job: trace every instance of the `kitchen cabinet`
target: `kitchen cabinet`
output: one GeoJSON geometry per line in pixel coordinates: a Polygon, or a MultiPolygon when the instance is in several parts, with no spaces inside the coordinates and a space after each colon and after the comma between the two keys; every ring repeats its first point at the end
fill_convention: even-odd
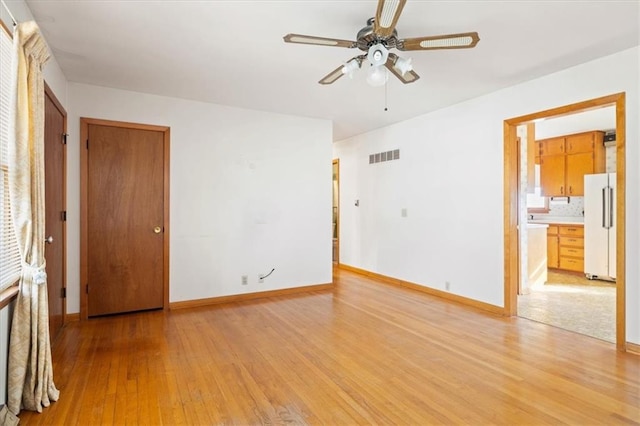
{"type": "Polygon", "coordinates": [[[547,261],[548,267],[578,272],[584,272],[584,225],[550,224],[547,233],[547,261]]]}
{"type": "Polygon", "coordinates": [[[558,232],[558,225],[549,225],[547,232],[547,264],[549,268],[559,268],[559,255],[558,232]]]}
{"type": "Polygon", "coordinates": [[[601,173],[605,171],[605,148],[603,142],[604,131],[593,131],[546,139],[537,141],[539,148],[541,195],[546,196],[584,196],[584,175],[589,174],[601,173]]]}

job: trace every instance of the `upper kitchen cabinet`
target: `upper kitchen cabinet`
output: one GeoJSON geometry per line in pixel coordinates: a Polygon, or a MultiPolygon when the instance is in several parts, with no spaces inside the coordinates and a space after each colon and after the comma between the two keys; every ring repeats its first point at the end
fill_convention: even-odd
{"type": "Polygon", "coordinates": [[[584,196],[584,174],[605,173],[605,149],[603,143],[604,132],[598,131],[587,132],[546,139],[538,141],[540,153],[540,176],[541,196],[584,196]]]}

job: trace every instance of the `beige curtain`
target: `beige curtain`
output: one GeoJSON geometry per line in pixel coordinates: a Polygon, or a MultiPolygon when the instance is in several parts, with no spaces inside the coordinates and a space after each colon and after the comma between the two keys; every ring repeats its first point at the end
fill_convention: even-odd
{"type": "Polygon", "coordinates": [[[10,139],[15,134],[15,141],[9,139],[9,189],[11,206],[22,262],[22,269],[10,336],[8,387],[8,409],[16,415],[23,409],[41,412],[43,407],[58,399],[59,391],[54,386],[49,332],[47,291],[44,252],[45,225],[44,204],[44,85],[42,69],[49,57],[48,49],[35,21],[20,23],[15,30],[13,56],[14,86],[13,101],[15,116],[10,122],[16,127],[10,130],[10,139]]]}

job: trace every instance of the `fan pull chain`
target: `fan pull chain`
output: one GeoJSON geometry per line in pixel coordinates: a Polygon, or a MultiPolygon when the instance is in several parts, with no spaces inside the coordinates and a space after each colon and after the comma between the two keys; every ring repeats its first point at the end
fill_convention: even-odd
{"type": "Polygon", "coordinates": [[[385,100],[384,111],[388,111],[388,104],[387,100],[388,96],[388,82],[389,81],[385,82],[385,100]]]}

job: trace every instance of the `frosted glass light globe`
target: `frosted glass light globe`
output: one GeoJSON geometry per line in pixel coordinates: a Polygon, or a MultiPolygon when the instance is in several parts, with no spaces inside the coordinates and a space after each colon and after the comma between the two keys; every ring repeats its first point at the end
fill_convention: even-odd
{"type": "Polygon", "coordinates": [[[384,85],[388,79],[388,75],[387,71],[385,67],[381,65],[377,66],[371,66],[367,72],[366,80],[368,84],[375,87],[384,85]]]}

